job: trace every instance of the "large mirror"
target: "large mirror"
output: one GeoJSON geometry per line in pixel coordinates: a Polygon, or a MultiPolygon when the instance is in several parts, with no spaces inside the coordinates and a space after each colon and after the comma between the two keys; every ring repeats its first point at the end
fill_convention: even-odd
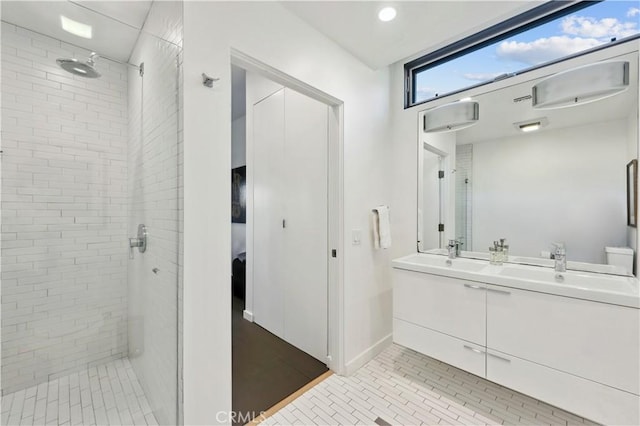
{"type": "Polygon", "coordinates": [[[630,265],[637,248],[636,229],[627,225],[627,164],[638,156],[638,45],[637,40],[529,72],[485,87],[485,93],[464,93],[457,98],[468,96],[479,103],[479,119],[475,125],[456,131],[430,133],[424,131],[424,114],[428,109],[419,113],[418,251],[445,254],[447,242],[452,238],[461,242],[462,256],[485,258],[494,241],[505,237],[510,247],[509,261],[552,266],[553,242],[564,242],[569,268],[630,275],[634,268],[621,267],[626,253],[631,253],[630,265]],[[531,100],[532,87],[546,77],[574,67],[605,60],[629,61],[629,88],[622,93],[590,103],[555,109],[534,109],[531,100]],[[525,132],[528,123],[538,123],[539,130],[525,132]],[[617,250],[623,246],[632,250],[617,250]]]}

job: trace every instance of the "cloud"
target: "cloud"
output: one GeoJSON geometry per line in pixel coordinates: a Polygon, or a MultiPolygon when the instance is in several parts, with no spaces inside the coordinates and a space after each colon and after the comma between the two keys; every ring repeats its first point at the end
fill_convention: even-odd
{"type": "Polygon", "coordinates": [[[437,89],[429,87],[417,87],[416,90],[416,100],[422,100],[429,99],[435,97],[438,92],[437,89]]]}
{"type": "MultiPolygon", "coordinates": [[[[638,32],[638,23],[630,21],[628,22],[622,22],[615,18],[606,18],[598,19],[590,17],[577,16],[573,15],[563,19],[561,23],[561,27],[564,34],[572,35],[581,37],[592,38],[611,38],[615,37],[620,38],[626,37],[634,34],[638,32]]],[[[628,17],[632,9],[627,12],[628,17]]],[[[637,8],[636,11],[640,12],[637,8]]]]}
{"type": "Polygon", "coordinates": [[[627,12],[626,15],[628,18],[634,17],[640,14],[640,8],[631,7],[627,12]]]}
{"type": "Polygon", "coordinates": [[[479,81],[481,82],[490,81],[503,74],[505,73],[466,73],[462,75],[465,79],[473,81],[479,81]]]}
{"type": "Polygon", "coordinates": [[[516,61],[531,65],[539,64],[585,50],[594,47],[604,42],[594,38],[571,37],[565,36],[554,36],[547,38],[541,38],[531,42],[503,41],[497,48],[496,54],[500,59],[516,61]]]}

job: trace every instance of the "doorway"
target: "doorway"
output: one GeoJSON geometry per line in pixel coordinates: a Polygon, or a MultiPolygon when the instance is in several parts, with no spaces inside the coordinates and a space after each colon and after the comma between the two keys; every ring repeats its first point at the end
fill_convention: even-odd
{"type": "MultiPolygon", "coordinates": [[[[330,106],[251,70],[232,65],[233,86],[232,97],[233,184],[235,189],[244,174],[246,181],[246,223],[233,223],[232,373],[233,377],[232,408],[238,417],[238,423],[246,422],[248,415],[255,417],[327,371],[331,358],[329,304],[332,293],[331,278],[337,275],[333,271],[331,249],[337,239],[331,233],[338,221],[331,217],[331,183],[338,180],[330,178],[330,132],[337,130],[334,109],[330,106]],[[237,112],[243,108],[244,116],[237,112]]],[[[235,217],[243,218],[242,212],[236,210],[235,204],[242,191],[233,199],[235,217]]]]}

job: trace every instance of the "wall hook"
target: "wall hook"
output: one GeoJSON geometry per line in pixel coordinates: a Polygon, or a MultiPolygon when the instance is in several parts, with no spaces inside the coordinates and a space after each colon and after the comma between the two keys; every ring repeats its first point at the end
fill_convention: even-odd
{"type": "Polygon", "coordinates": [[[219,81],[220,79],[207,76],[205,73],[202,73],[203,85],[210,88],[213,87],[213,83],[219,81]]]}

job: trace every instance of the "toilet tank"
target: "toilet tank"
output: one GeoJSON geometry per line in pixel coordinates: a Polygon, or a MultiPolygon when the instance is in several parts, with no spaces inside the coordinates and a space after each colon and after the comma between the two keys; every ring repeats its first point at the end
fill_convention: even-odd
{"type": "Polygon", "coordinates": [[[627,270],[629,274],[633,274],[634,252],[632,248],[626,247],[605,247],[606,260],[607,264],[612,265],[623,267],[627,270]]]}

